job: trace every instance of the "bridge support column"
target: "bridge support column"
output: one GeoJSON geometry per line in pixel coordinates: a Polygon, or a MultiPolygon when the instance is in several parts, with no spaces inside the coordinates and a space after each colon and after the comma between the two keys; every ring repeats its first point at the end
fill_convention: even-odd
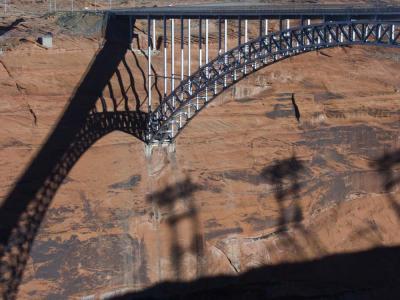
{"type": "MultiPolygon", "coordinates": [[[[175,45],[175,30],[174,23],[175,25],[174,19],[171,19],[171,92],[174,91],[175,87],[175,45]]],[[[175,109],[175,99],[173,96],[172,103],[172,105],[175,109]]]]}
{"type": "MultiPolygon", "coordinates": [[[[222,53],[222,49],[221,40],[222,28],[221,19],[219,16],[217,23],[218,21],[218,55],[221,55],[222,53]]],[[[215,82],[214,87],[214,95],[218,94],[217,93],[217,82],[215,82]]],[[[218,71],[220,75],[221,71],[221,66],[218,71]]]]}
{"type": "Polygon", "coordinates": [[[184,79],[184,21],[182,17],[181,20],[181,46],[180,44],[181,52],[181,81],[185,80],[184,79]]]}
{"type": "MultiPolygon", "coordinates": [[[[201,68],[202,64],[202,20],[200,16],[199,21],[199,45],[198,43],[199,51],[199,55],[198,60],[199,69],[201,68]]],[[[196,99],[196,110],[199,110],[199,97],[197,94],[196,99]]]]}
{"type": "Polygon", "coordinates": [[[148,88],[148,113],[151,113],[152,109],[152,79],[151,61],[152,51],[151,32],[151,21],[149,17],[148,20],[148,28],[147,32],[148,38],[148,63],[148,88]]]}
{"type": "MultiPolygon", "coordinates": [[[[207,65],[209,61],[209,21],[207,18],[205,23],[206,29],[206,35],[205,48],[206,46],[205,53],[205,64],[207,65]]],[[[205,93],[205,102],[208,102],[208,89],[206,86],[205,93]]],[[[206,68],[206,77],[208,80],[209,76],[209,70],[207,66],[206,68]]]]}
{"type": "MultiPolygon", "coordinates": [[[[269,32],[269,27],[268,29],[269,25],[269,21],[267,18],[265,21],[265,35],[267,36],[269,32]]],[[[264,63],[267,63],[267,58],[265,58],[264,61],[264,63]]]]}
{"type": "MultiPolygon", "coordinates": [[[[180,75],[181,83],[184,79],[184,20],[182,16],[181,18],[181,34],[180,32],[181,44],[180,46],[181,50],[181,71],[180,69],[181,77],[180,75]]],[[[179,120],[179,128],[181,128],[182,124],[182,115],[180,115],[179,120]]],[[[181,94],[182,99],[183,98],[183,94],[181,94]]]]}
{"type": "MultiPolygon", "coordinates": [[[[228,40],[227,29],[228,23],[226,18],[224,21],[224,53],[227,53],[227,44],[228,40]]],[[[224,60],[225,66],[228,62],[228,58],[226,54],[224,57],[224,60]]],[[[227,78],[225,74],[224,79],[224,87],[228,86],[227,85],[227,78]]]]}
{"type": "MultiPolygon", "coordinates": [[[[290,26],[290,19],[287,19],[286,22],[286,30],[289,30],[290,26]]],[[[286,36],[289,37],[290,35],[289,31],[286,36]]],[[[289,49],[289,44],[287,44],[287,49],[289,49]]]]}
{"type": "Polygon", "coordinates": [[[153,19],[153,27],[152,25],[153,29],[152,27],[153,31],[153,41],[152,39],[153,46],[153,50],[156,50],[156,21],[157,20],[153,19]]]}
{"type": "Polygon", "coordinates": [[[164,55],[164,98],[166,98],[167,94],[167,31],[166,27],[167,27],[166,21],[166,17],[164,17],[163,20],[163,29],[164,55]]]}
{"type": "MultiPolygon", "coordinates": [[[[259,37],[260,39],[263,35],[263,21],[260,17],[259,22],[259,37]]],[[[256,70],[258,68],[258,64],[256,60],[253,65],[256,70]]],[[[261,50],[262,46],[262,40],[260,40],[259,47],[261,50]]],[[[257,54],[255,54],[255,58],[257,59],[259,55],[257,54]]]]}
{"type": "MultiPolygon", "coordinates": [[[[244,74],[247,74],[247,60],[249,49],[247,45],[245,47],[245,61],[244,70],[244,74]]],[[[248,41],[248,21],[246,18],[245,23],[245,43],[249,42],[248,41]]]]}
{"type": "Polygon", "coordinates": [[[203,63],[202,62],[202,42],[203,44],[202,37],[202,20],[203,19],[199,18],[199,42],[198,46],[199,48],[198,61],[198,65],[199,69],[200,69],[203,63]]]}
{"type": "MultiPolygon", "coordinates": [[[[190,80],[191,72],[191,19],[188,19],[188,77],[189,83],[188,81],[189,87],[189,93],[191,96],[192,92],[192,89],[190,80]]],[[[189,103],[188,110],[188,118],[192,117],[191,116],[191,103],[189,103]]]]}
{"type": "MultiPolygon", "coordinates": [[[[238,46],[242,45],[241,44],[241,35],[242,31],[241,26],[241,19],[239,15],[238,20],[238,46]]],[[[234,72],[234,81],[238,80],[237,79],[237,71],[235,67],[234,72]]],[[[240,64],[241,56],[240,51],[238,54],[238,59],[237,57],[238,63],[239,64],[240,64]]]]}
{"type": "MultiPolygon", "coordinates": [[[[175,34],[174,19],[171,19],[171,92],[173,92],[175,88],[175,41],[175,34]]],[[[175,122],[171,122],[171,130],[172,136],[174,136],[174,132],[175,122]]],[[[172,107],[175,108],[175,98],[173,95],[172,100],[172,107]]]]}

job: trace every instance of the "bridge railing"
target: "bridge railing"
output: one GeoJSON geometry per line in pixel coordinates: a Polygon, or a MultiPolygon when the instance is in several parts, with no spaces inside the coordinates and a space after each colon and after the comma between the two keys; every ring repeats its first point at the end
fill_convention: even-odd
{"type": "Polygon", "coordinates": [[[69,0],[57,0],[33,1],[33,3],[22,3],[18,1],[8,0],[0,0],[0,16],[27,15],[42,15],[46,13],[86,11],[96,11],[103,12],[112,9],[120,9],[134,7],[137,3],[133,0],[93,0],[89,1],[69,0]]]}

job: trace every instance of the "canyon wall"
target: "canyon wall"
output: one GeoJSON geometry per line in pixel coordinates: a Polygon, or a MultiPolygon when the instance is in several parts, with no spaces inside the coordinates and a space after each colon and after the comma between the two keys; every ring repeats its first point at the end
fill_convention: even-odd
{"type": "MultiPolygon", "coordinates": [[[[258,267],[311,260],[334,254],[361,251],[380,246],[394,246],[399,244],[400,201],[396,195],[399,163],[400,54],[399,50],[368,47],[347,47],[319,51],[294,57],[265,68],[248,77],[217,98],[193,120],[176,140],[175,149],[155,148],[151,157],[146,158],[143,143],[133,136],[119,132],[112,132],[98,141],[82,155],[64,181],[51,203],[34,242],[18,296],[22,299],[55,299],[110,296],[125,291],[137,291],[166,280],[187,280],[222,274],[239,274],[258,267]]],[[[54,49],[43,49],[33,42],[23,42],[0,57],[0,158],[1,198],[5,198],[57,122],[100,44],[99,40],[59,34],[55,39],[54,49]]],[[[134,93],[126,67],[120,66],[121,77],[132,107],[136,96],[142,104],[146,95],[140,69],[147,68],[144,57],[128,51],[126,60],[136,82],[134,93]]],[[[123,100],[121,85],[116,75],[111,82],[115,98],[123,100]]],[[[108,89],[104,97],[108,104],[112,102],[108,89]]],[[[160,64],[162,57],[154,57],[154,64],[160,64]]]]}

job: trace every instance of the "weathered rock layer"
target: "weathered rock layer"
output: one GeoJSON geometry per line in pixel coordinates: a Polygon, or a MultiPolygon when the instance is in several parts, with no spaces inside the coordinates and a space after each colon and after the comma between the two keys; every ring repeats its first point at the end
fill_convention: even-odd
{"type": "MultiPolygon", "coordinates": [[[[400,55],[399,50],[355,47],[333,49],[297,56],[270,66],[250,76],[219,97],[194,119],[176,141],[176,152],[169,152],[163,148],[154,149],[152,157],[146,159],[142,142],[127,134],[114,132],[101,139],[82,156],[67,177],[53,200],[34,243],[19,294],[20,299],[56,298],[109,295],[125,290],[140,290],[163,280],[190,280],[205,276],[242,273],[257,267],[315,259],[334,254],[360,251],[380,246],[399,245],[400,202],[396,197],[397,170],[399,161],[400,55]],[[298,121],[293,105],[298,107],[298,121]]],[[[46,50],[33,44],[22,44],[12,51],[0,57],[0,81],[2,94],[0,104],[0,131],[1,193],[3,199],[40,147],[62,112],[96,50],[98,43],[88,39],[60,36],[55,42],[55,48],[46,50]]],[[[142,101],[145,95],[139,65],[145,66],[143,58],[127,53],[127,61],[135,77],[137,93],[142,101]]],[[[129,75],[121,64],[122,79],[128,87],[129,75]]],[[[113,83],[116,98],[121,96],[116,77],[113,83]]]]}

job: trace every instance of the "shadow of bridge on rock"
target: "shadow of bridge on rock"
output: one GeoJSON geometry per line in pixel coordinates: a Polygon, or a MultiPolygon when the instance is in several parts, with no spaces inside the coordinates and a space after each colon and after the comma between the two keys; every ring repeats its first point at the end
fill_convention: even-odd
{"type": "Polygon", "coordinates": [[[11,299],[15,298],[33,242],[48,209],[58,189],[70,171],[84,153],[95,143],[110,132],[122,131],[144,141],[148,119],[148,112],[140,110],[148,91],[140,91],[136,85],[136,71],[141,68],[138,59],[134,57],[134,53],[129,51],[130,43],[121,39],[116,41],[115,36],[125,37],[130,35],[125,31],[130,28],[124,23],[129,19],[121,19],[122,24],[110,21],[107,30],[105,43],[95,56],[82,80],[79,84],[60,118],[40,150],[20,177],[2,203],[0,211],[0,299],[11,299]],[[136,66],[129,62],[136,61],[136,66]]]}

